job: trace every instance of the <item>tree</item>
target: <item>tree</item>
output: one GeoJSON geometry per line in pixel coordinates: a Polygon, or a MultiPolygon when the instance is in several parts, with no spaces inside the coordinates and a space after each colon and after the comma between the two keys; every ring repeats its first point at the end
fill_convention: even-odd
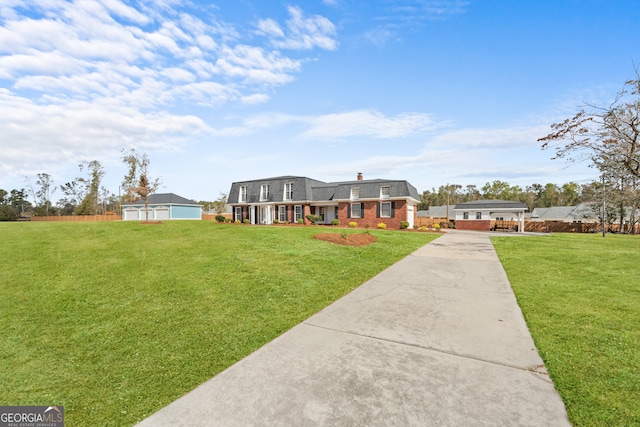
{"type": "Polygon", "coordinates": [[[211,203],[211,206],[215,213],[220,215],[221,214],[225,213],[225,209],[227,198],[227,194],[220,192],[219,195],[218,199],[211,203]]]}
{"type": "Polygon", "coordinates": [[[53,180],[49,174],[44,173],[37,174],[36,187],[33,186],[29,177],[25,177],[25,181],[32,195],[37,212],[46,216],[48,216],[51,205],[50,199],[56,189],[54,185],[53,180]]]}
{"type": "Polygon", "coordinates": [[[33,206],[27,199],[27,194],[25,188],[18,190],[15,189],[11,190],[10,195],[7,199],[9,205],[13,207],[15,211],[18,216],[24,216],[26,212],[30,212],[33,206]]]}
{"type": "Polygon", "coordinates": [[[627,81],[609,106],[600,106],[585,104],[579,112],[572,118],[551,125],[552,132],[546,136],[538,139],[542,144],[543,149],[555,148],[555,159],[562,158],[572,161],[579,159],[587,160],[602,172],[613,168],[627,171],[630,175],[640,178],[640,75],[635,67],[636,79],[627,81]]]}
{"type": "Polygon", "coordinates": [[[17,219],[18,215],[14,207],[9,204],[8,193],[5,189],[0,189],[0,221],[12,221],[17,219]]]}
{"type": "Polygon", "coordinates": [[[98,213],[98,209],[100,198],[100,184],[105,173],[104,169],[99,161],[95,160],[91,161],[83,161],[79,166],[81,173],[86,168],[88,174],[88,178],[76,178],[85,188],[85,195],[76,210],[76,215],[94,215],[98,213]]]}
{"type": "Polygon", "coordinates": [[[517,200],[522,192],[522,189],[518,186],[511,186],[506,182],[498,180],[494,180],[492,183],[487,182],[482,188],[482,194],[485,199],[496,200],[517,200]]]}
{"type": "Polygon", "coordinates": [[[482,196],[476,185],[467,185],[466,188],[463,201],[465,202],[470,201],[479,200],[482,196]]]}
{"type": "Polygon", "coordinates": [[[72,181],[64,184],[59,187],[66,197],[63,198],[58,201],[58,207],[62,210],[64,215],[72,215],[76,210],[81,201],[85,198],[86,188],[83,178],[76,178],[72,181]]]}
{"type": "Polygon", "coordinates": [[[159,187],[161,183],[159,178],[151,180],[148,176],[148,167],[150,162],[147,155],[137,153],[134,149],[130,149],[127,153],[126,149],[122,151],[122,160],[129,167],[128,172],[123,181],[122,185],[125,191],[125,198],[132,203],[136,198],[144,200],[145,206],[145,220],[148,221],[148,206],[149,196],[155,192],[159,187]]]}

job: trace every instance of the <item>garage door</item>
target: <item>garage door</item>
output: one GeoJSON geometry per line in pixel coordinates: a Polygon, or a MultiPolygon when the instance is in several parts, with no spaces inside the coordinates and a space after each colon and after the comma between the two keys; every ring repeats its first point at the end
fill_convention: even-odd
{"type": "Polygon", "coordinates": [[[155,219],[157,220],[161,220],[165,219],[166,220],[170,219],[169,210],[170,209],[166,208],[162,207],[163,208],[155,208],[155,219]]]}
{"type": "Polygon", "coordinates": [[[127,220],[137,220],[139,219],[138,214],[138,209],[125,209],[124,212],[124,219],[127,220]]]}

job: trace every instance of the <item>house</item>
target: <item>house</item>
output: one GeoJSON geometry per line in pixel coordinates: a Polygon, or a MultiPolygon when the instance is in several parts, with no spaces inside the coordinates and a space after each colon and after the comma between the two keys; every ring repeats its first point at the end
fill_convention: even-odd
{"type": "Polygon", "coordinates": [[[295,176],[285,176],[232,183],[227,202],[233,209],[233,219],[241,221],[249,220],[250,224],[273,224],[275,220],[281,223],[296,223],[306,220],[306,215],[315,215],[319,217],[318,224],[331,224],[336,218],[342,226],[354,221],[360,227],[370,226],[374,228],[380,223],[384,223],[389,228],[401,228],[401,222],[406,221],[412,228],[415,224],[419,196],[415,187],[403,180],[387,180],[381,179],[367,180],[359,173],[356,180],[350,181],[328,183],[305,177],[295,176]]]}
{"type": "MultiPolygon", "coordinates": [[[[173,193],[150,194],[148,204],[148,219],[156,221],[159,220],[200,220],[202,217],[202,206],[195,201],[184,198],[173,193]]],[[[123,220],[146,220],[147,216],[145,212],[145,204],[144,200],[139,200],[133,203],[122,205],[122,216],[123,220]]]]}
{"type": "Polygon", "coordinates": [[[581,223],[594,223],[599,222],[599,212],[593,206],[593,204],[585,203],[581,203],[581,204],[574,206],[535,207],[530,215],[530,221],[535,222],[551,221],[558,222],[581,223]]]}
{"type": "Polygon", "coordinates": [[[456,228],[460,229],[485,231],[503,229],[523,232],[525,228],[524,219],[527,208],[526,204],[519,202],[499,200],[477,200],[457,204],[454,208],[456,219],[456,228]]]}

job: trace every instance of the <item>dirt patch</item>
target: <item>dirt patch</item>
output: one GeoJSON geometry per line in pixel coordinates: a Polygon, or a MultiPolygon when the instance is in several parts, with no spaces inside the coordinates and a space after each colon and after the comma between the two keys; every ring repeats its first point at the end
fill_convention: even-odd
{"type": "Polygon", "coordinates": [[[317,234],[313,236],[316,239],[326,241],[337,244],[349,246],[366,246],[376,242],[376,237],[372,235],[363,233],[359,234],[350,234],[328,233],[323,233],[321,234],[317,234]]]}

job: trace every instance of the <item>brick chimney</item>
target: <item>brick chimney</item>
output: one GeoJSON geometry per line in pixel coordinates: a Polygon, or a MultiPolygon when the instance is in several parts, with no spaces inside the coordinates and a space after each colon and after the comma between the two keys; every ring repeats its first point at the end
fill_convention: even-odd
{"type": "Polygon", "coordinates": [[[363,174],[360,172],[358,172],[357,175],[357,179],[358,181],[362,181],[363,179],[363,174]]]}

